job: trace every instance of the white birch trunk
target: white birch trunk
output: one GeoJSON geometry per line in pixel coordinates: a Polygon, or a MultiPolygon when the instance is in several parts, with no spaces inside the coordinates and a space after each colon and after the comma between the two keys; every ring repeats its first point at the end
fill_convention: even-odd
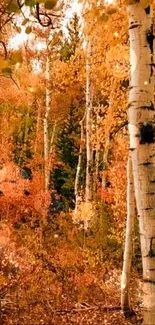
{"type": "Polygon", "coordinates": [[[91,143],[92,125],[92,95],[91,86],[90,69],[91,47],[90,43],[88,43],[87,47],[87,51],[86,70],[86,202],[91,202],[92,200],[92,147],[91,143]]]}
{"type": "Polygon", "coordinates": [[[57,122],[55,121],[53,128],[53,129],[50,142],[49,147],[48,163],[48,167],[47,182],[47,187],[49,190],[50,176],[50,172],[52,168],[52,160],[54,145],[54,143],[56,131],[57,122]]]}
{"type": "Polygon", "coordinates": [[[95,160],[95,169],[93,181],[93,196],[96,200],[98,186],[98,182],[99,170],[99,166],[100,150],[100,144],[98,143],[96,147],[95,160]]]}
{"type": "Polygon", "coordinates": [[[76,172],[75,183],[74,191],[75,195],[75,209],[74,211],[75,217],[78,210],[78,207],[80,203],[81,198],[80,191],[80,177],[82,162],[83,145],[84,137],[84,127],[85,113],[84,116],[80,123],[81,127],[81,138],[79,154],[78,159],[78,163],[76,172]]]}
{"type": "Polygon", "coordinates": [[[37,100],[36,101],[37,115],[36,130],[36,137],[34,145],[34,154],[36,155],[38,149],[39,137],[40,128],[41,122],[41,106],[37,100]]]}
{"type": "Polygon", "coordinates": [[[49,144],[48,125],[48,119],[50,108],[50,92],[49,88],[50,76],[50,60],[48,54],[47,56],[46,63],[46,67],[45,76],[46,80],[45,97],[45,106],[44,125],[44,165],[45,185],[45,191],[48,191],[49,175],[49,144]]]}
{"type": "Polygon", "coordinates": [[[93,198],[96,199],[97,197],[98,181],[99,171],[99,167],[100,151],[100,136],[99,131],[100,133],[99,128],[99,115],[97,112],[96,121],[96,148],[94,165],[94,169],[93,186],[93,198]]]}
{"type": "Polygon", "coordinates": [[[154,95],[154,84],[152,67],[153,61],[153,40],[151,40],[151,35],[153,31],[152,18],[152,5],[147,6],[147,8],[142,7],[141,3],[137,3],[128,6],[129,20],[130,49],[131,78],[129,100],[129,108],[128,115],[129,119],[130,147],[132,159],[135,192],[137,208],[139,219],[142,257],[143,271],[143,295],[144,317],[144,324],[149,325],[155,325],[155,142],[154,132],[155,122],[154,95]]]}
{"type": "Polygon", "coordinates": [[[124,255],[123,268],[121,282],[121,304],[122,310],[125,316],[126,316],[130,315],[131,311],[129,297],[129,290],[130,276],[132,259],[133,251],[134,226],[135,212],[135,206],[134,189],[133,178],[132,167],[131,154],[129,154],[127,166],[127,220],[126,229],[125,244],[124,255]]]}

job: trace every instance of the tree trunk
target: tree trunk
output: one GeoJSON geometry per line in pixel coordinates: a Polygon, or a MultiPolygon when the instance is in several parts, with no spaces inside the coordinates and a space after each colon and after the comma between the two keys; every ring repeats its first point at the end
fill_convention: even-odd
{"type": "Polygon", "coordinates": [[[84,127],[85,113],[84,116],[82,119],[80,123],[81,127],[81,138],[79,154],[78,159],[78,163],[76,172],[75,183],[74,191],[75,195],[75,209],[74,211],[75,217],[78,210],[78,208],[80,201],[81,197],[80,192],[80,175],[82,163],[83,144],[84,138],[84,127]]]}
{"type": "Polygon", "coordinates": [[[49,147],[48,163],[48,168],[47,183],[47,187],[49,190],[50,180],[50,173],[52,169],[53,156],[54,146],[56,131],[57,122],[55,121],[53,128],[50,142],[49,147]]]}
{"type": "Polygon", "coordinates": [[[134,230],[135,208],[134,188],[133,179],[132,167],[131,154],[129,154],[127,168],[127,219],[126,232],[125,243],[124,256],[123,267],[121,283],[121,304],[122,310],[125,316],[129,316],[131,312],[129,297],[129,288],[130,276],[132,259],[133,251],[133,244],[134,230]]]}
{"type": "Polygon", "coordinates": [[[40,131],[41,121],[41,106],[39,102],[39,101],[36,100],[38,99],[35,99],[37,114],[36,130],[36,136],[34,146],[34,153],[36,157],[36,155],[38,150],[39,138],[40,131]]]}
{"type": "Polygon", "coordinates": [[[93,199],[96,200],[97,198],[98,183],[99,171],[100,154],[100,138],[99,121],[99,115],[97,111],[96,118],[96,142],[95,151],[94,166],[93,183],[93,199]]]}
{"type": "Polygon", "coordinates": [[[130,145],[132,160],[134,183],[137,208],[139,219],[143,272],[143,295],[144,317],[144,324],[151,325],[155,325],[155,132],[155,120],[154,97],[153,62],[153,32],[152,9],[152,5],[147,5],[147,7],[142,6],[140,2],[128,6],[129,20],[130,46],[131,81],[130,87],[128,116],[129,118],[130,145]]]}
{"type": "Polygon", "coordinates": [[[48,56],[47,55],[46,64],[46,68],[45,75],[46,79],[45,98],[45,106],[44,125],[44,165],[45,185],[45,191],[48,191],[49,177],[49,144],[48,125],[48,119],[50,108],[50,92],[49,88],[50,74],[50,61],[48,56]]]}
{"type": "Polygon", "coordinates": [[[92,153],[91,137],[92,133],[92,96],[90,74],[90,65],[91,51],[91,47],[90,43],[88,43],[87,48],[87,52],[86,71],[86,202],[91,202],[92,200],[92,158],[93,160],[92,153]]]}

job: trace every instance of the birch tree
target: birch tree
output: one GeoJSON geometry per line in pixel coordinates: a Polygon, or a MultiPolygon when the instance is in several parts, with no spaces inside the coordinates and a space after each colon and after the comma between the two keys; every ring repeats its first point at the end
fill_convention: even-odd
{"type": "Polygon", "coordinates": [[[56,131],[56,126],[57,124],[55,120],[51,136],[51,139],[49,135],[49,114],[51,106],[51,97],[50,80],[51,76],[50,71],[50,61],[49,52],[47,55],[46,64],[45,77],[46,81],[45,94],[45,105],[44,124],[44,166],[45,186],[45,191],[47,192],[49,188],[50,177],[51,161],[53,150],[54,139],[56,131]]]}
{"type": "Polygon", "coordinates": [[[92,91],[91,87],[90,68],[91,46],[90,42],[88,42],[87,46],[87,50],[86,69],[86,202],[91,202],[92,198],[92,149],[91,141],[92,121],[92,91]]]}
{"type": "Polygon", "coordinates": [[[76,172],[75,183],[74,191],[75,195],[75,212],[74,210],[75,215],[75,217],[78,210],[78,207],[81,199],[80,190],[80,176],[82,165],[82,158],[83,150],[84,134],[84,129],[85,113],[80,123],[81,127],[81,134],[79,154],[78,159],[78,163],[76,172]]]}
{"type": "Polygon", "coordinates": [[[121,284],[121,301],[122,311],[123,311],[125,315],[129,315],[131,312],[129,297],[129,288],[130,276],[132,259],[133,247],[134,230],[135,208],[134,187],[133,180],[132,167],[131,154],[129,154],[127,166],[127,217],[126,234],[125,241],[124,258],[122,275],[121,284]]]}
{"type": "Polygon", "coordinates": [[[144,324],[151,325],[155,325],[155,139],[154,135],[155,121],[154,96],[153,59],[153,42],[154,38],[153,31],[153,26],[152,5],[141,2],[132,3],[127,7],[129,16],[130,53],[131,77],[130,85],[129,104],[128,114],[130,139],[130,148],[132,160],[134,183],[136,202],[139,220],[143,271],[143,295],[144,317],[144,324]]]}
{"type": "Polygon", "coordinates": [[[50,60],[48,55],[47,54],[46,65],[45,77],[46,79],[45,96],[45,107],[44,124],[44,157],[45,165],[44,169],[45,177],[45,191],[48,191],[49,175],[48,163],[49,153],[49,143],[48,126],[48,120],[50,108],[50,91],[49,87],[50,77],[50,60]]]}

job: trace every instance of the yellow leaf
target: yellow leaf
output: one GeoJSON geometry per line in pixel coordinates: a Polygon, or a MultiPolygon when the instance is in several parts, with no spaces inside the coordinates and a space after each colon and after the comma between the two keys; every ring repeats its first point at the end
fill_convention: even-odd
{"type": "Polygon", "coordinates": [[[51,10],[49,9],[53,9],[56,5],[58,1],[59,0],[46,0],[45,3],[45,8],[51,10]]]}
{"type": "Polygon", "coordinates": [[[7,66],[8,68],[8,61],[4,59],[5,58],[1,56],[0,59],[0,68],[1,70],[6,68],[7,66]]]}
{"type": "Polygon", "coordinates": [[[25,32],[26,34],[30,34],[32,31],[32,29],[29,25],[27,28],[26,26],[25,32]]]}

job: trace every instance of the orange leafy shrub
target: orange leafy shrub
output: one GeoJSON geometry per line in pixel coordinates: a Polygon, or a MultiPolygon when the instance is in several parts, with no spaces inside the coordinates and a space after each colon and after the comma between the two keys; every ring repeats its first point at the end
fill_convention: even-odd
{"type": "Polygon", "coordinates": [[[43,175],[35,171],[32,180],[26,179],[22,179],[20,175],[20,171],[18,166],[11,162],[8,162],[0,171],[0,192],[1,190],[0,203],[1,201],[0,208],[1,218],[9,221],[11,224],[18,221],[22,219],[29,220],[33,223],[33,222],[37,216],[42,219],[40,221],[45,217],[47,209],[50,203],[50,194],[45,192],[43,189],[44,187],[44,182],[43,175]]]}

